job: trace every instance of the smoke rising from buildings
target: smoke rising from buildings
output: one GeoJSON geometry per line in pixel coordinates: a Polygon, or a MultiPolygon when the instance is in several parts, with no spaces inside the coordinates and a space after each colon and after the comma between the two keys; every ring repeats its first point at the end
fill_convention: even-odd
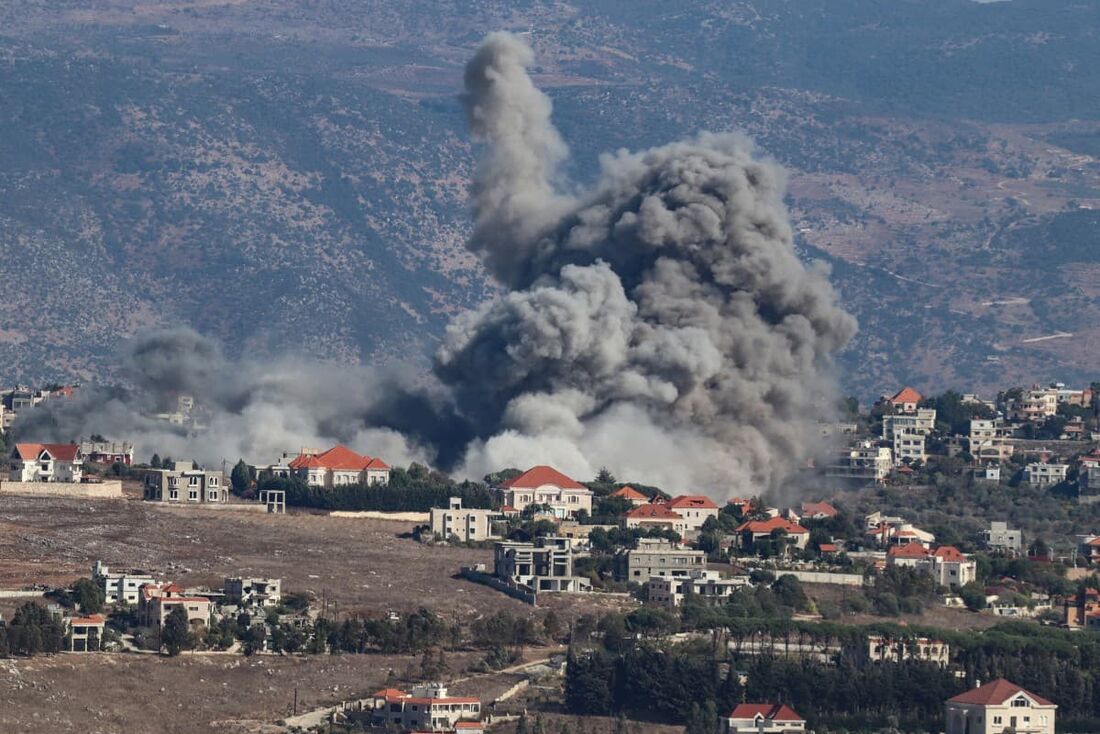
{"type": "Polygon", "coordinates": [[[211,343],[184,329],[139,338],[126,355],[133,392],[93,391],[76,402],[23,424],[21,433],[53,432],[51,438],[154,429],[143,416],[164,409],[163,398],[185,392],[210,408],[209,431],[165,447],[176,456],[249,456],[337,439],[396,463],[418,457],[473,478],[506,467],[548,463],[585,480],[605,466],[617,475],[679,491],[708,491],[719,497],[776,487],[813,452],[816,420],[829,417],[837,400],[832,358],[856,332],[855,320],[840,307],[824,269],[799,262],[783,198],[786,181],[781,167],[755,154],[751,141],[737,134],[706,134],[642,152],[619,151],[601,156],[601,173],[593,185],[580,189],[560,173],[569,151],[551,122],[552,103],[531,81],[532,51],[514,36],[498,32],[489,36],[466,67],[464,103],[473,135],[485,146],[471,191],[474,229],[468,246],[507,289],[506,295],[454,319],[435,358],[433,374],[415,384],[378,370],[322,366],[292,361],[263,364],[230,364],[211,343]]]}

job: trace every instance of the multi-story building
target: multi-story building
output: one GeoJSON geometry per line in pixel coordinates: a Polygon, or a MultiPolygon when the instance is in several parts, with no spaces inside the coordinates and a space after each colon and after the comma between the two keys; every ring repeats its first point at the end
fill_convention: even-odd
{"type": "Polygon", "coordinates": [[[530,505],[548,507],[553,515],[560,518],[571,518],[579,512],[584,511],[591,514],[592,510],[593,494],[591,490],[558,471],[548,466],[536,466],[514,478],[503,482],[495,489],[503,505],[512,507],[521,512],[530,505]]]}
{"type": "Polygon", "coordinates": [[[106,617],[100,614],[94,614],[85,616],[68,618],[65,620],[68,631],[67,636],[67,646],[69,652],[96,652],[101,650],[104,631],[106,623],[106,617]]]}
{"type": "Polygon", "coordinates": [[[1019,734],[1054,734],[1056,705],[1050,701],[1028,691],[1005,679],[998,679],[949,699],[945,705],[946,734],[1000,734],[1009,731],[1019,734]]]}
{"type": "Polygon", "coordinates": [[[496,577],[507,584],[536,592],[571,592],[589,590],[591,585],[588,578],[574,576],[572,542],[569,538],[539,537],[532,543],[506,541],[496,543],[494,547],[494,572],[496,577]]]}
{"type": "Polygon", "coordinates": [[[308,486],[330,488],[337,486],[362,485],[383,485],[388,483],[391,468],[379,458],[361,455],[339,444],[325,451],[313,449],[303,449],[298,457],[289,462],[288,467],[293,476],[304,481],[308,486]]]}
{"type": "Polygon", "coordinates": [[[10,456],[9,479],[14,482],[81,482],[83,467],[83,458],[79,445],[73,444],[17,443],[13,448],[10,456]]]}
{"type": "Polygon", "coordinates": [[[718,571],[695,569],[686,576],[651,576],[646,585],[647,593],[646,600],[650,603],[670,609],[681,606],[686,598],[690,596],[706,604],[719,605],[727,603],[735,591],[750,585],[749,576],[741,575],[725,578],[718,571]]]}
{"type": "Polygon", "coordinates": [[[1069,467],[1067,464],[1055,463],[1032,462],[1026,466],[1026,475],[1028,483],[1035,486],[1046,486],[1056,484],[1065,481],[1069,467]]]}
{"type": "Polygon", "coordinates": [[[173,583],[162,585],[150,584],[145,585],[140,589],[138,610],[139,616],[145,625],[160,628],[173,610],[177,607],[182,607],[187,615],[189,626],[196,629],[206,626],[210,618],[214,606],[209,598],[195,595],[187,595],[181,587],[173,583]]]}
{"type": "Polygon", "coordinates": [[[720,720],[720,734],[803,734],[806,730],[806,721],[788,706],[780,704],[770,704],[742,703],[720,720]]]}
{"type": "Polygon", "coordinates": [[[180,462],[176,461],[171,469],[147,470],[145,475],[144,496],[145,500],[178,503],[224,503],[229,501],[229,491],[223,472],[197,468],[193,462],[180,462]]]}
{"type": "Polygon", "coordinates": [[[91,577],[104,591],[106,604],[125,604],[134,605],[138,604],[141,587],[148,584],[155,585],[158,580],[153,576],[143,571],[128,571],[111,573],[109,567],[101,561],[97,561],[92,568],[91,577]]]}
{"type": "Polygon", "coordinates": [[[471,508],[463,508],[461,498],[451,497],[447,508],[432,508],[430,512],[430,524],[432,533],[445,540],[455,538],[462,542],[483,541],[499,537],[494,530],[494,523],[504,518],[498,510],[471,508]]]}
{"type": "Polygon", "coordinates": [[[1022,551],[1023,547],[1022,531],[1018,529],[1010,529],[1005,521],[992,521],[988,530],[984,531],[985,541],[988,548],[995,551],[1016,555],[1022,551]]]}
{"type": "Polygon", "coordinates": [[[92,463],[111,465],[117,463],[130,467],[133,463],[134,443],[119,441],[87,441],[80,444],[80,449],[85,461],[92,463]]]}
{"type": "Polygon", "coordinates": [[[931,575],[938,585],[948,587],[961,587],[977,579],[977,563],[952,546],[942,546],[932,551],[919,544],[912,543],[907,545],[893,547],[888,550],[886,562],[888,566],[904,567],[911,568],[920,573],[931,575]]]}
{"type": "Polygon", "coordinates": [[[841,451],[835,462],[826,467],[826,476],[834,478],[867,482],[884,483],[894,466],[892,449],[869,440],[856,441],[848,448],[841,451]]]}
{"type": "Polygon", "coordinates": [[[684,521],[685,529],[690,533],[698,533],[709,518],[717,520],[719,508],[709,497],[698,495],[683,495],[672,498],[667,504],[668,508],[680,515],[684,521]]]}
{"type": "Polygon", "coordinates": [[[925,462],[927,458],[925,448],[926,440],[924,435],[914,433],[896,432],[893,436],[892,446],[894,463],[898,466],[917,462],[925,462]]]}
{"type": "Polygon", "coordinates": [[[929,408],[916,409],[913,413],[883,415],[882,438],[887,441],[892,441],[897,434],[904,433],[926,436],[934,431],[937,410],[929,408]]]}
{"type": "Polygon", "coordinates": [[[1079,480],[1079,492],[1078,501],[1083,504],[1094,503],[1100,501],[1100,464],[1090,462],[1084,464],[1080,467],[1079,480]]]}
{"type": "Polygon", "coordinates": [[[933,663],[945,669],[950,663],[950,646],[943,641],[924,637],[903,637],[893,638],[878,634],[869,634],[866,641],[866,656],[869,661],[883,663],[897,663],[910,660],[933,663]]]}
{"type": "Polygon", "coordinates": [[[242,606],[249,606],[276,607],[281,603],[281,579],[273,578],[250,578],[228,577],[224,579],[223,590],[226,602],[242,606]]]}
{"type": "Polygon", "coordinates": [[[634,548],[619,551],[615,556],[614,575],[616,580],[644,584],[652,577],[685,577],[706,568],[706,555],[704,551],[685,548],[666,540],[653,538],[641,538],[636,541],[634,548]]]}
{"type": "Polygon", "coordinates": [[[984,464],[994,463],[999,464],[1008,460],[1014,454],[1014,445],[1008,440],[1012,430],[1005,426],[1001,420],[987,419],[971,419],[967,446],[969,452],[977,462],[984,464]]]}
{"type": "Polygon", "coordinates": [[[364,718],[369,726],[383,728],[388,731],[423,732],[462,732],[466,734],[481,733],[481,704],[478,698],[449,696],[447,688],[440,684],[434,683],[414,687],[410,693],[395,689],[384,689],[373,694],[367,704],[362,717],[352,710],[349,717],[353,720],[364,718]]]}
{"type": "Polygon", "coordinates": [[[809,531],[800,525],[778,516],[763,520],[747,521],[738,526],[735,530],[739,547],[745,549],[750,549],[759,541],[781,536],[787,539],[793,547],[801,550],[805,548],[809,538],[809,531]]]}
{"type": "Polygon", "coordinates": [[[923,397],[919,392],[912,388],[907,386],[886,401],[893,409],[897,413],[914,414],[918,411],[918,406],[923,397]]]}
{"type": "Polygon", "coordinates": [[[623,514],[621,521],[623,527],[627,529],[635,528],[645,530],[652,530],[657,529],[673,531],[682,537],[687,534],[688,526],[682,515],[669,507],[667,503],[659,503],[655,502],[637,506],[623,514]]]}
{"type": "Polygon", "coordinates": [[[1040,422],[1056,414],[1058,406],[1058,390],[1054,388],[1041,388],[1036,386],[1029,390],[1023,392],[1020,398],[1012,402],[1008,407],[1008,414],[1010,419],[1040,422]]]}

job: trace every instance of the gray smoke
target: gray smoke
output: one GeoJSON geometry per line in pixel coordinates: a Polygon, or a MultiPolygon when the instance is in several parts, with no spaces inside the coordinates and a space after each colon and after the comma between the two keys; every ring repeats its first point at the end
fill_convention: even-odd
{"type": "Polygon", "coordinates": [[[707,135],[649,150],[604,155],[598,180],[588,188],[572,186],[559,171],[569,152],[550,120],[552,105],[527,74],[532,52],[511,34],[490,34],[466,68],[464,101],[473,134],[486,145],[472,188],[474,227],[469,246],[507,290],[504,296],[453,320],[435,359],[433,375],[411,381],[404,371],[314,364],[292,360],[229,362],[215,345],[190,330],[163,330],[137,338],[122,358],[131,390],[95,389],[19,420],[18,433],[31,439],[67,440],[95,432],[130,438],[179,458],[269,460],[280,451],[339,440],[395,463],[417,458],[474,478],[505,467],[547,463],[583,480],[605,465],[617,475],[676,491],[703,491],[720,498],[778,487],[816,448],[815,422],[830,416],[837,399],[832,358],[856,332],[855,320],[840,308],[823,267],[806,267],[797,259],[784,199],[785,178],[779,166],[755,155],[751,142],[740,135],[707,135]],[[191,394],[208,411],[202,432],[171,427],[149,416],[171,408],[178,394],[191,394]]]}
{"type": "Polygon", "coordinates": [[[550,121],[551,102],[529,80],[530,50],[513,35],[490,35],[466,68],[466,107],[473,133],[487,145],[474,188],[475,231],[469,245],[511,293],[455,320],[437,357],[437,373],[455,392],[458,408],[483,429],[466,451],[465,472],[476,475],[503,466],[548,462],[584,478],[601,466],[672,489],[709,490],[720,496],[775,487],[815,450],[815,422],[830,415],[836,402],[832,357],[856,333],[855,320],[840,308],[823,267],[806,268],[797,258],[784,201],[785,178],[780,166],[755,156],[752,143],[741,135],[706,135],[638,153],[622,151],[602,157],[599,181],[583,192],[568,194],[557,170],[566,150],[550,121]]]}

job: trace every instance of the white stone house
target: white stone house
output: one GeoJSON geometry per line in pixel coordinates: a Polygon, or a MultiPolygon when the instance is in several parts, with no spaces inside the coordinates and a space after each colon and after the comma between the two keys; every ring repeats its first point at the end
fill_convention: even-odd
{"type": "Polygon", "coordinates": [[[9,479],[14,482],[80,482],[82,477],[83,459],[79,445],[73,444],[16,443],[10,456],[9,479]]]}
{"type": "Polygon", "coordinates": [[[945,703],[945,716],[946,734],[1000,734],[1009,731],[1019,734],[1054,734],[1056,705],[1050,701],[1028,691],[1005,679],[998,679],[951,698],[945,703]]]}
{"type": "Polygon", "coordinates": [[[593,504],[593,493],[588,488],[549,466],[536,466],[516,477],[503,482],[495,489],[503,506],[510,507],[521,512],[530,505],[549,506],[554,517],[563,518],[571,518],[583,510],[591,515],[593,504]]]}

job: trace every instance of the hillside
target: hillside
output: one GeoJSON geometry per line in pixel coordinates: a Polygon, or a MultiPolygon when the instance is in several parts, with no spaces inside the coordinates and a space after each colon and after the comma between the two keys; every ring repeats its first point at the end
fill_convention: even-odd
{"type": "Polygon", "coordinates": [[[297,0],[40,2],[0,7],[0,254],[6,264],[0,315],[0,381],[109,377],[119,339],[149,325],[185,323],[222,339],[231,355],[290,352],[347,362],[407,359],[429,354],[450,315],[483,300],[494,288],[462,245],[467,234],[466,186],[474,160],[458,101],[462,62],[488,29],[525,31],[539,54],[538,83],[549,90],[581,179],[594,173],[599,152],[663,143],[702,130],[743,129],[790,170],[790,205],[806,258],[823,258],[862,330],[843,359],[847,388],[867,398],[905,382],[987,388],[1044,378],[1089,378],[1100,333],[1100,273],[1094,207],[1100,207],[1100,72],[1096,69],[1098,7],[1064,0],[999,2],[863,2],[595,2],[579,7],[546,2],[308,3],[297,0]]]}

